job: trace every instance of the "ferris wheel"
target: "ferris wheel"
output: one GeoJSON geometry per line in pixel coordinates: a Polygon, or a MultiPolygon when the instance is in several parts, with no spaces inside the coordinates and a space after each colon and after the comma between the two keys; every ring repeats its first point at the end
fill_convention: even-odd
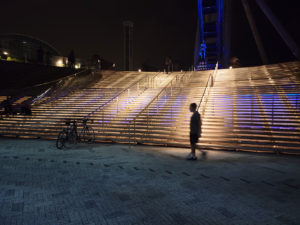
{"type": "MultiPolygon", "coordinates": [[[[196,39],[195,45],[194,62],[195,68],[196,70],[203,69],[213,69],[218,61],[219,63],[219,67],[227,68],[229,63],[230,51],[231,29],[231,21],[233,0],[198,0],[198,17],[196,39]]],[[[296,43],[273,13],[264,0],[251,0],[251,2],[255,2],[274,27],[275,29],[296,58],[300,59],[300,53],[299,48],[296,43]]],[[[261,59],[264,64],[268,64],[268,59],[256,25],[254,16],[249,5],[249,0],[241,0],[248,21],[261,59]]]]}

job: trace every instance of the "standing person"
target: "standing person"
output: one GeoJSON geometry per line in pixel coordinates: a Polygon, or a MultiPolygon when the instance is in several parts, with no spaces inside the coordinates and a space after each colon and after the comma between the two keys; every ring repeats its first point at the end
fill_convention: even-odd
{"type": "Polygon", "coordinates": [[[75,66],[75,60],[76,62],[75,54],[73,50],[72,49],[68,56],[68,63],[69,67],[74,68],[75,66]]]}
{"type": "Polygon", "coordinates": [[[29,102],[28,101],[24,101],[21,105],[21,110],[20,110],[22,115],[32,115],[31,106],[29,102]]]}
{"type": "Polygon", "coordinates": [[[170,68],[172,64],[172,61],[170,57],[166,57],[165,62],[165,67],[166,73],[167,75],[170,71],[170,68]]]}
{"type": "Polygon", "coordinates": [[[201,117],[199,113],[196,109],[197,109],[197,104],[195,103],[191,103],[190,106],[190,112],[194,113],[193,114],[191,117],[190,124],[190,136],[191,152],[188,156],[187,159],[190,160],[197,160],[196,153],[195,155],[196,147],[196,143],[197,143],[199,138],[201,135],[201,130],[202,124],[201,117]]]}
{"type": "Polygon", "coordinates": [[[200,46],[200,57],[201,61],[205,61],[206,59],[206,49],[207,47],[204,41],[203,40],[200,46]]]}
{"type": "Polygon", "coordinates": [[[4,101],[3,105],[4,103],[4,114],[8,116],[8,115],[13,113],[12,104],[12,98],[8,96],[7,95],[7,99],[4,101]]]}

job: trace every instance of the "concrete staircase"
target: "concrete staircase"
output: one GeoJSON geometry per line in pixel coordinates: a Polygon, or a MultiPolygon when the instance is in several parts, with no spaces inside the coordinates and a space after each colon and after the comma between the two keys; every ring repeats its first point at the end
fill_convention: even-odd
{"type": "Polygon", "coordinates": [[[221,70],[218,74],[213,88],[208,101],[204,116],[204,133],[201,142],[204,145],[222,149],[226,148],[238,150],[261,151],[295,153],[300,153],[300,81],[293,71],[299,71],[300,66],[299,63],[288,63],[284,64],[229,70],[221,70]]]}
{"type": "Polygon", "coordinates": [[[54,139],[63,127],[65,119],[79,119],[85,117],[89,117],[94,120],[93,126],[97,141],[137,144],[137,143],[155,145],[189,147],[189,123],[191,115],[188,110],[190,103],[195,102],[200,106],[199,110],[203,121],[202,136],[199,143],[199,147],[206,148],[281,153],[300,154],[300,80],[299,76],[300,66],[299,62],[272,65],[238,69],[195,72],[182,72],[168,74],[158,73],[118,72],[104,74],[103,78],[88,87],[79,89],[72,92],[68,95],[44,104],[33,105],[33,116],[16,115],[0,119],[0,134],[5,136],[54,139]]]}
{"type": "Polygon", "coordinates": [[[121,73],[112,73],[104,74],[104,78],[90,87],[77,90],[64,97],[58,99],[49,103],[33,105],[32,108],[32,116],[14,115],[15,116],[3,117],[0,121],[0,134],[7,136],[29,138],[56,138],[59,131],[63,128],[66,119],[79,119],[87,116],[98,109],[102,105],[106,104],[116,97],[133,84],[149,75],[145,73],[121,73]]]}
{"type": "MultiPolygon", "coordinates": [[[[203,134],[199,143],[200,147],[206,148],[266,152],[300,154],[300,83],[299,74],[300,64],[296,62],[275,65],[227,70],[219,70],[207,95],[206,105],[202,107],[204,100],[200,107],[203,123],[203,134]]],[[[208,72],[194,73],[189,76],[188,81],[178,83],[183,87],[175,86],[166,88],[163,93],[144,110],[134,121],[129,133],[132,138],[133,143],[143,143],[174,146],[189,146],[188,136],[190,115],[187,108],[191,102],[200,103],[206,87],[210,71],[208,72]]]]}

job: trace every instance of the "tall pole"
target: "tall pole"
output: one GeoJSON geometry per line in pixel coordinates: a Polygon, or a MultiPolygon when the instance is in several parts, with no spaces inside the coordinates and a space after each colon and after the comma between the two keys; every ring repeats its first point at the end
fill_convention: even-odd
{"type": "Polygon", "coordinates": [[[296,43],[284,28],[282,25],[272,12],[270,8],[265,4],[264,0],[256,0],[257,3],[260,8],[269,20],[279,34],[291,51],[296,58],[300,59],[300,53],[298,45],[296,43]]]}
{"type": "Polygon", "coordinates": [[[194,67],[197,67],[197,65],[199,62],[199,55],[200,45],[204,40],[204,32],[203,15],[203,5],[202,0],[198,0],[198,16],[196,36],[195,44],[194,61],[194,67]]]}
{"type": "Polygon", "coordinates": [[[198,0],[198,17],[199,25],[198,23],[199,28],[198,26],[199,30],[200,42],[201,44],[204,40],[204,31],[203,16],[203,5],[202,0],[198,0]]]}
{"type": "Polygon", "coordinates": [[[199,31],[199,20],[197,21],[196,36],[195,40],[194,55],[194,65],[192,66],[192,70],[193,72],[193,68],[196,67],[197,63],[198,64],[199,55],[200,39],[199,34],[200,36],[199,31]]]}
{"type": "Polygon", "coordinates": [[[268,59],[266,54],[262,43],[261,38],[258,31],[253,17],[251,11],[250,7],[247,0],[242,0],[242,2],[247,18],[255,40],[260,56],[262,60],[263,64],[268,64],[268,59]]]}
{"type": "Polygon", "coordinates": [[[231,49],[231,32],[232,14],[232,0],[224,0],[224,9],[223,18],[224,23],[223,38],[223,43],[224,47],[223,54],[223,66],[224,68],[228,68],[229,64],[230,53],[231,49]]]}
{"type": "MultiPolygon", "coordinates": [[[[217,26],[217,52],[218,50],[217,61],[221,62],[219,61],[222,59],[223,55],[222,53],[223,53],[222,45],[223,41],[222,35],[223,31],[223,0],[217,0],[218,15],[217,26]]],[[[221,63],[223,63],[222,61],[221,63]]]]}
{"type": "Polygon", "coordinates": [[[123,32],[124,38],[123,36],[124,46],[124,70],[127,71],[133,70],[133,22],[129,21],[124,21],[123,24],[123,32]]]}

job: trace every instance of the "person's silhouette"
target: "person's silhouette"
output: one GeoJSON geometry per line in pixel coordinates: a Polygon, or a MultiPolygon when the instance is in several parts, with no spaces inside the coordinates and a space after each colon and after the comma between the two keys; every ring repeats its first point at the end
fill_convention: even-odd
{"type": "Polygon", "coordinates": [[[196,146],[197,141],[198,143],[199,138],[201,135],[201,130],[202,124],[201,117],[199,113],[196,109],[197,109],[197,105],[196,103],[192,103],[191,105],[190,103],[190,112],[194,113],[193,114],[191,117],[190,124],[190,136],[191,152],[188,156],[187,159],[190,160],[197,160],[197,158],[195,154],[196,146]]]}

